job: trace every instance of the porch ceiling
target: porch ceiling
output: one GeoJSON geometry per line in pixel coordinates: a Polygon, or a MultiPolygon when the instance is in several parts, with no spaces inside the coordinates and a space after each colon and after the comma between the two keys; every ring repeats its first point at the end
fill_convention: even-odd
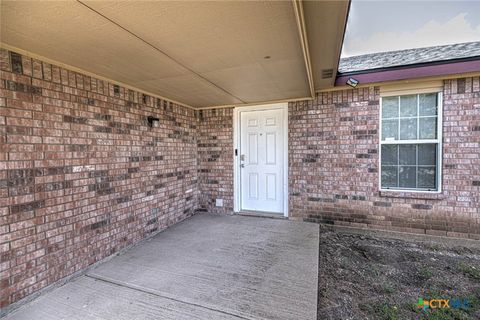
{"type": "Polygon", "coordinates": [[[195,107],[202,107],[247,104],[310,97],[313,91],[333,86],[339,58],[349,1],[288,2],[281,1],[271,2],[174,2],[128,1],[66,1],[58,2],[36,1],[2,1],[1,2],[1,43],[17,48],[135,87],[139,89],[195,107]],[[322,79],[322,70],[333,69],[331,78],[322,79]]]}

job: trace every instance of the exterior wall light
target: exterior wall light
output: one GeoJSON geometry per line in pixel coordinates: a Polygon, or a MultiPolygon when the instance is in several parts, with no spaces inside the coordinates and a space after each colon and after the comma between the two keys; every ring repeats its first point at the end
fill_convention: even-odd
{"type": "Polygon", "coordinates": [[[359,83],[359,81],[353,78],[349,78],[346,83],[348,85],[352,87],[353,88],[357,87],[357,86],[359,83]]]}
{"type": "Polygon", "coordinates": [[[154,117],[150,116],[148,116],[147,119],[148,124],[150,127],[154,127],[153,126],[157,127],[159,122],[159,118],[154,117]]]}

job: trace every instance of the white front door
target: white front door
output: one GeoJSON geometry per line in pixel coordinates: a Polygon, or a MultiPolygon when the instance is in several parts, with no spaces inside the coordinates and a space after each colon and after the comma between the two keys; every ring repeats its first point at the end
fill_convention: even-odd
{"type": "Polygon", "coordinates": [[[284,135],[284,118],[286,115],[284,109],[271,109],[273,110],[249,111],[244,111],[240,112],[240,164],[241,210],[247,210],[280,213],[284,213],[284,135]]]}

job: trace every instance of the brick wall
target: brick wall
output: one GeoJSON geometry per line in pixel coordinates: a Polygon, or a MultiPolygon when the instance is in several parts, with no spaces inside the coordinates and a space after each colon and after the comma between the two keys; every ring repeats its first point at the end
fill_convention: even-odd
{"type": "Polygon", "coordinates": [[[199,207],[207,211],[218,213],[229,213],[233,212],[233,162],[232,158],[233,154],[233,109],[227,108],[225,109],[214,109],[197,111],[198,127],[198,164],[199,186],[201,193],[199,197],[199,207]],[[216,207],[215,202],[216,198],[224,200],[223,207],[216,207]]]}
{"type": "MultiPolygon", "coordinates": [[[[216,213],[231,213],[233,206],[233,110],[229,108],[197,111],[18,54],[0,49],[0,307],[5,306],[130,245],[193,214],[197,208],[216,213]],[[161,118],[158,126],[150,127],[145,119],[149,116],[161,118]],[[216,198],[224,200],[224,207],[215,207],[216,198]]],[[[443,171],[443,193],[438,195],[406,193],[378,193],[378,127],[379,89],[374,87],[317,94],[316,100],[289,103],[289,168],[290,218],[316,222],[480,239],[480,86],[478,77],[446,80],[444,88],[443,171]]]]}
{"type": "Polygon", "coordinates": [[[379,116],[379,88],[373,88],[339,91],[318,94],[314,101],[290,103],[289,112],[289,168],[290,216],[304,220],[332,224],[458,237],[480,238],[480,98],[479,77],[444,81],[443,134],[443,192],[439,194],[382,192],[378,190],[379,172],[378,168],[379,116]]]}
{"type": "MultiPolygon", "coordinates": [[[[289,103],[289,210],[290,218],[322,223],[427,234],[480,239],[480,97],[479,78],[473,78],[446,80],[444,85],[443,130],[443,190],[442,194],[384,192],[380,194],[378,189],[379,175],[378,167],[379,117],[379,88],[352,89],[318,94],[315,100],[289,103]]],[[[200,158],[199,165],[208,166],[214,170],[208,172],[211,185],[202,185],[202,207],[210,211],[230,212],[231,205],[226,210],[214,207],[214,197],[224,198],[230,205],[233,195],[233,168],[230,164],[233,145],[231,109],[221,109],[204,113],[200,128],[202,133],[198,139],[206,142],[199,145],[200,158]],[[222,149],[226,150],[216,161],[209,156],[222,149]],[[217,130],[225,132],[217,142],[217,130]],[[217,194],[218,186],[223,191],[217,194]]]]}
{"type": "Polygon", "coordinates": [[[0,262],[1,308],[14,302],[121,249],[138,241],[155,231],[163,229],[193,214],[198,202],[196,120],[193,110],[25,56],[0,50],[0,262]],[[145,119],[149,116],[161,118],[158,127],[149,127],[145,119]]]}

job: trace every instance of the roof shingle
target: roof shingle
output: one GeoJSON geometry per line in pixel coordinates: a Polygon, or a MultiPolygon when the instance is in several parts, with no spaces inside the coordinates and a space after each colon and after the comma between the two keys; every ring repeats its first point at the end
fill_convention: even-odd
{"type": "Polygon", "coordinates": [[[409,49],[397,51],[376,53],[342,58],[339,65],[339,73],[344,73],[370,70],[375,69],[402,66],[423,63],[452,60],[457,59],[475,57],[480,57],[480,41],[474,42],[456,44],[430,47],[409,49]]]}

